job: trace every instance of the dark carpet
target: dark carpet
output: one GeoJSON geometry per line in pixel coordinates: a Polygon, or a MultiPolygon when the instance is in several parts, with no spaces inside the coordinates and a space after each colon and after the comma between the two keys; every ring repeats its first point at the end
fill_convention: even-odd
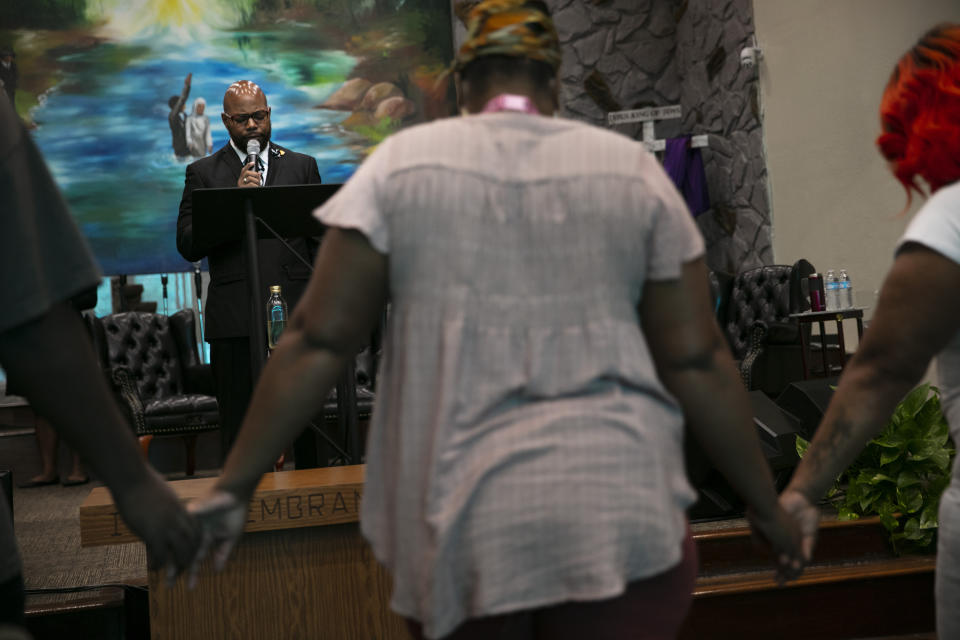
{"type": "MultiPolygon", "coordinates": [[[[27,489],[17,488],[16,483],[26,481],[41,470],[34,437],[29,430],[0,429],[0,469],[12,469],[14,478],[14,524],[23,564],[23,574],[28,593],[28,605],[68,601],[75,598],[75,594],[55,592],[95,586],[116,584],[145,586],[147,582],[145,549],[141,543],[81,548],[78,508],[98,483],[95,479],[85,485],[64,487],[60,484],[27,489]]],[[[151,463],[172,480],[184,478],[180,442],[155,441],[151,449],[151,463]]],[[[199,443],[198,464],[209,467],[215,464],[217,434],[213,433],[199,443]]],[[[65,447],[61,446],[60,456],[61,478],[68,472],[69,460],[65,447]]],[[[197,476],[216,475],[216,470],[198,471],[197,476]]]]}

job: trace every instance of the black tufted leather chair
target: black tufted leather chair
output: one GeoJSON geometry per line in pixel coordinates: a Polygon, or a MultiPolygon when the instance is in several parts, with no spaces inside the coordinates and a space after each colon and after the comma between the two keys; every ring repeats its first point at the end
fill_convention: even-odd
{"type": "Polygon", "coordinates": [[[184,437],[187,454],[186,475],[194,475],[196,460],[195,454],[197,433],[218,429],[219,417],[209,366],[200,364],[196,346],[193,311],[183,310],[169,316],[145,312],[126,312],[90,319],[94,343],[105,371],[113,384],[146,456],[153,436],[180,436],[184,437]]]}
{"type": "MultiPolygon", "coordinates": [[[[366,347],[356,355],[353,368],[345,373],[325,400],[322,410],[311,423],[321,434],[317,443],[320,466],[360,463],[365,447],[366,435],[374,407],[377,369],[382,352],[382,337],[386,316],[384,316],[366,347]],[[347,391],[342,413],[337,394],[341,388],[347,391]]],[[[275,471],[283,471],[286,454],[282,454],[275,464],[275,471]]]]}
{"type": "MultiPolygon", "coordinates": [[[[369,420],[373,411],[376,367],[378,362],[379,354],[374,352],[373,348],[368,346],[356,356],[355,367],[356,417],[361,421],[369,420]]],[[[337,394],[336,387],[330,394],[324,405],[324,421],[328,423],[336,422],[338,417],[337,394]]]]}
{"type": "MultiPolygon", "coordinates": [[[[721,322],[734,356],[739,362],[741,377],[749,390],[760,389],[769,393],[778,393],[788,383],[802,378],[802,367],[800,363],[800,330],[798,321],[789,318],[790,314],[810,310],[806,289],[807,277],[816,270],[808,261],[802,259],[791,265],[768,265],[742,272],[734,278],[721,322]]],[[[809,331],[809,324],[804,330],[809,331]]]]}
{"type": "MultiPolygon", "coordinates": [[[[341,415],[338,403],[338,391],[346,381],[342,379],[326,399],[321,417],[325,433],[340,445],[341,450],[347,451],[358,463],[365,448],[367,430],[374,406],[377,370],[382,351],[381,339],[383,328],[382,322],[368,344],[355,358],[353,372],[354,377],[353,392],[345,394],[345,414],[341,415]]],[[[348,464],[350,459],[341,457],[340,452],[320,442],[320,456],[324,465],[334,460],[348,464]]]]}

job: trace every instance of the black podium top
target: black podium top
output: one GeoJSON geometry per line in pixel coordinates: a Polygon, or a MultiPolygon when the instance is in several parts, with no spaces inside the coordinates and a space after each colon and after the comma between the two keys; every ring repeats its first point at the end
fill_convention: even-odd
{"type": "MultiPolygon", "coordinates": [[[[340,188],[339,184],[314,184],[312,185],[270,186],[255,188],[241,188],[237,187],[196,189],[192,193],[193,231],[196,238],[202,238],[204,244],[213,245],[240,240],[245,233],[244,211],[247,200],[251,203],[256,216],[285,238],[315,236],[321,236],[325,227],[312,216],[312,211],[328,200],[340,188]]],[[[262,225],[257,225],[258,238],[270,238],[274,236],[262,225]]]]}

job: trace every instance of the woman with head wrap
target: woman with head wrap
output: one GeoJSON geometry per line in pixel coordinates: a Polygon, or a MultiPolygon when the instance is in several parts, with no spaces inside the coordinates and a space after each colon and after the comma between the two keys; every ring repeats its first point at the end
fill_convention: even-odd
{"type": "MultiPolygon", "coordinates": [[[[813,506],[869,440],[883,428],[899,400],[920,380],[932,358],[936,357],[944,410],[954,442],[960,442],[960,284],[960,24],[945,24],[932,29],[899,61],[884,92],[880,109],[882,132],[877,142],[895,177],[906,187],[909,201],[912,189],[922,194],[924,182],[932,195],[911,221],[897,248],[895,261],[882,287],[874,315],[854,358],[848,364],[811,445],[780,500],[802,522],[808,552],[813,548],[820,512],[813,506]]],[[[936,579],[937,632],[940,638],[960,638],[960,467],[954,463],[952,481],[940,501],[936,579]]]]}
{"type": "Polygon", "coordinates": [[[416,638],[664,638],[674,636],[688,608],[697,562],[684,511],[696,497],[684,474],[682,448],[685,419],[754,511],[756,525],[781,555],[785,575],[799,568],[799,537],[778,502],[753,426],[747,398],[710,308],[703,242],[680,197],[653,156],[630,138],[557,117],[560,49],[552,22],[540,3],[487,0],[472,10],[468,37],[453,66],[464,116],[403,130],[384,141],[343,188],[315,214],[329,227],[307,292],[264,372],[235,447],[214,492],[193,508],[206,521],[222,562],[243,526],[247,503],[261,473],[315,408],[379,317],[388,294],[391,302],[376,407],[369,433],[361,521],[363,533],[394,579],[392,608],[407,618],[416,638]]]}
{"type": "Polygon", "coordinates": [[[186,142],[191,155],[195,157],[202,157],[212,152],[212,137],[209,118],[205,113],[206,101],[201,97],[197,97],[194,102],[192,112],[186,117],[186,142]]]}

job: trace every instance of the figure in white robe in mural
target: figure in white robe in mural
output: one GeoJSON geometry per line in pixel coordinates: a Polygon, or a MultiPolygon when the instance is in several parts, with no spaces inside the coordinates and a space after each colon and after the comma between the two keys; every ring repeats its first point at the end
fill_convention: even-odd
{"type": "Polygon", "coordinates": [[[206,101],[199,96],[194,102],[192,112],[186,117],[186,143],[191,155],[195,157],[202,157],[212,152],[213,143],[209,119],[205,112],[206,101]]]}

